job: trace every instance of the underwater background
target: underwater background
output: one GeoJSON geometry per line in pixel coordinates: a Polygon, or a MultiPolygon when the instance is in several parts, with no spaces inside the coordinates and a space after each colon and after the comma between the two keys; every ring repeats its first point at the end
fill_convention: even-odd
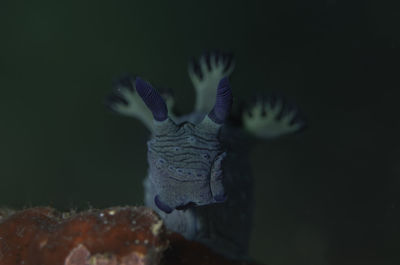
{"type": "Polygon", "coordinates": [[[252,95],[278,92],[298,105],[308,119],[308,128],[301,133],[259,143],[251,155],[255,182],[255,209],[250,255],[264,264],[332,265],[337,264],[400,264],[400,126],[398,113],[399,79],[399,3],[392,1],[346,1],[340,0],[306,1],[208,1],[15,1],[0,1],[0,179],[0,205],[15,208],[49,205],[60,210],[98,208],[120,205],[141,205],[143,200],[142,182],[147,172],[146,144],[149,134],[140,121],[113,114],[104,106],[104,99],[111,91],[112,79],[123,73],[130,72],[140,75],[158,87],[173,88],[178,109],[186,113],[193,109],[194,93],[187,72],[187,62],[193,56],[198,57],[204,50],[216,48],[236,53],[236,68],[230,79],[235,99],[242,98],[250,100],[252,95]]]}

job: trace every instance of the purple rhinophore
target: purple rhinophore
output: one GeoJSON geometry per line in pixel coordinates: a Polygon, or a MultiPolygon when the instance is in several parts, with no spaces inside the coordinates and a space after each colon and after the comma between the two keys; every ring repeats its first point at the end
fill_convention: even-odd
{"type": "Polygon", "coordinates": [[[211,120],[218,124],[223,124],[229,114],[232,103],[232,94],[231,89],[228,78],[224,77],[219,83],[217,90],[217,92],[216,101],[214,106],[210,113],[208,115],[211,120]]]}
{"type": "Polygon", "coordinates": [[[203,53],[199,60],[192,60],[189,65],[189,76],[194,86],[197,96],[195,112],[182,116],[169,113],[164,98],[173,99],[170,91],[157,90],[141,78],[126,74],[115,83],[116,89],[108,100],[108,106],[113,110],[125,115],[140,118],[152,132],[151,139],[147,142],[149,170],[144,182],[145,192],[145,204],[159,214],[168,230],[179,233],[189,240],[194,240],[204,244],[228,258],[248,260],[248,247],[251,233],[253,209],[253,185],[249,155],[250,150],[254,144],[254,138],[269,139],[291,131],[299,131],[305,127],[303,117],[297,108],[290,105],[279,96],[266,98],[258,97],[246,107],[242,106],[234,113],[230,114],[233,99],[228,77],[234,69],[234,54],[216,50],[203,53]],[[142,103],[152,112],[154,120],[149,115],[142,103]],[[251,121],[257,122],[260,126],[252,126],[251,121]],[[137,102],[139,95],[144,102],[137,102]],[[152,124],[153,120],[161,122],[152,124]]]}
{"type": "Polygon", "coordinates": [[[163,121],[167,119],[168,115],[168,111],[165,102],[160,95],[150,84],[143,80],[139,77],[137,77],[136,80],[136,89],[138,93],[152,113],[155,120],[158,121],[163,121]]]}

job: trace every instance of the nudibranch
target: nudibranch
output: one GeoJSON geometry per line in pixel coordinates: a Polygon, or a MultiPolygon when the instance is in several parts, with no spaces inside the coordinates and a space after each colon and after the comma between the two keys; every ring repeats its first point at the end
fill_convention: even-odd
{"type": "Polygon", "coordinates": [[[115,89],[108,99],[108,106],[115,112],[136,118],[142,121],[151,133],[151,139],[147,142],[149,170],[144,182],[145,194],[145,204],[155,210],[163,219],[167,228],[180,233],[188,239],[197,240],[209,246],[218,252],[232,258],[246,258],[252,223],[253,201],[253,185],[248,153],[254,139],[271,139],[283,135],[296,132],[303,128],[305,124],[297,108],[289,108],[283,99],[279,98],[258,100],[235,116],[231,113],[232,93],[229,78],[235,66],[232,54],[214,51],[203,54],[199,60],[193,60],[189,65],[189,76],[196,91],[196,104],[193,112],[183,116],[178,116],[173,113],[174,101],[171,93],[156,90],[151,84],[136,76],[125,76],[116,82],[115,89]]]}

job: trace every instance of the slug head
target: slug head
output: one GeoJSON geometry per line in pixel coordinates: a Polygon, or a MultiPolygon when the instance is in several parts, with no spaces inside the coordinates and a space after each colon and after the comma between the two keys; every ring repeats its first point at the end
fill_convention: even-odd
{"type": "Polygon", "coordinates": [[[150,85],[137,77],[136,84],[137,91],[153,114],[155,127],[152,138],[148,143],[149,177],[157,193],[154,199],[155,203],[160,210],[169,213],[176,209],[181,210],[193,205],[206,205],[225,201],[226,197],[223,184],[222,162],[226,154],[222,149],[218,137],[219,131],[229,113],[232,102],[231,90],[227,78],[221,80],[217,89],[216,103],[208,115],[197,125],[187,122],[178,125],[169,119],[165,103],[159,94],[150,85]]]}

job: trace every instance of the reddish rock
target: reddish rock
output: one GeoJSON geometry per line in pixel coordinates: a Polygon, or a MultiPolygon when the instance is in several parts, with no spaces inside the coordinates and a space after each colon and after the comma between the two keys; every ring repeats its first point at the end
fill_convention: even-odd
{"type": "Polygon", "coordinates": [[[47,229],[53,226],[58,222],[53,217],[53,211],[49,208],[34,208],[18,212],[8,217],[4,218],[0,226],[0,264],[4,265],[29,264],[27,259],[30,255],[32,246],[38,233],[49,230],[47,229]]]}
{"type": "Polygon", "coordinates": [[[109,265],[158,264],[162,253],[168,247],[168,242],[165,236],[165,230],[161,220],[152,210],[144,207],[117,207],[100,211],[93,210],[70,216],[60,215],[49,208],[33,208],[19,212],[5,219],[0,225],[0,265],[15,265],[19,264],[32,265],[109,265]]]}
{"type": "Polygon", "coordinates": [[[193,241],[189,241],[179,234],[175,233],[168,233],[168,238],[170,242],[170,247],[166,250],[164,254],[163,261],[165,261],[165,265],[257,265],[256,263],[252,262],[230,260],[218,254],[211,250],[206,246],[198,242],[193,241]]]}
{"type": "Polygon", "coordinates": [[[91,210],[77,214],[73,213],[60,214],[50,208],[33,208],[1,215],[0,209],[0,265],[137,265],[160,264],[170,265],[244,265],[249,263],[229,260],[215,253],[200,243],[186,240],[180,235],[166,230],[160,218],[151,209],[144,207],[116,207],[103,210],[91,210]]]}

